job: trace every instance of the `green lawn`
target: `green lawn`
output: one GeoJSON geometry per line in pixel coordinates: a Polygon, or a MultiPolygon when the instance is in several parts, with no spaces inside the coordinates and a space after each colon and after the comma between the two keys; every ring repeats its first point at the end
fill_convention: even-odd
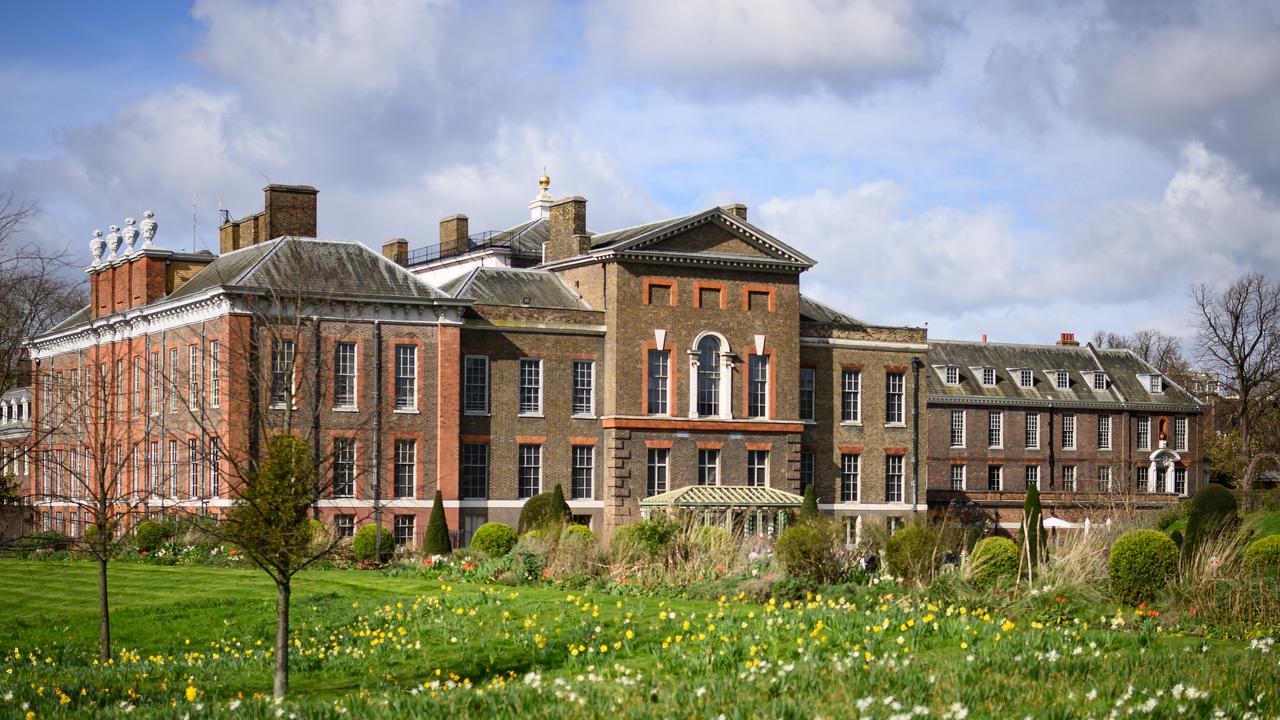
{"type": "Polygon", "coordinates": [[[1177,637],[1159,628],[1160,618],[1136,617],[1133,611],[1069,611],[1049,597],[1036,616],[1006,617],[1000,612],[914,598],[882,597],[874,587],[858,598],[815,598],[807,603],[758,605],[608,596],[523,587],[451,584],[366,571],[311,571],[295,583],[292,693],[280,707],[260,697],[269,691],[274,590],[263,574],[246,570],[113,564],[111,576],[116,659],[110,667],[97,667],[96,568],[86,563],[0,561],[0,717],[90,716],[296,717],[719,717],[924,717],[1105,717],[1109,712],[1196,716],[1280,713],[1280,648],[1268,639],[1239,642],[1177,637]]]}

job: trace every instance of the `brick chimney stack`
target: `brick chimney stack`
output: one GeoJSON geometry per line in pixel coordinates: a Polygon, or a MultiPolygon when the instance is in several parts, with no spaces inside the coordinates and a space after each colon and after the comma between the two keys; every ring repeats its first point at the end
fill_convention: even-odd
{"type": "Polygon", "coordinates": [[[549,239],[546,246],[545,255],[545,262],[553,262],[585,254],[590,250],[590,237],[586,229],[586,199],[580,196],[571,196],[557,201],[550,207],[549,230],[549,239]]]}
{"type": "Polygon", "coordinates": [[[317,189],[311,186],[270,184],[264,188],[264,209],[256,214],[224,223],[220,228],[220,250],[223,254],[283,236],[317,237],[317,189]]]}
{"type": "Polygon", "coordinates": [[[396,238],[386,242],[382,246],[382,255],[398,265],[403,266],[407,264],[408,258],[408,243],[407,239],[401,238],[396,238]]]}
{"type": "Polygon", "coordinates": [[[1065,333],[1061,333],[1060,338],[1057,343],[1058,346],[1065,346],[1078,347],[1079,343],[1075,338],[1074,333],[1065,333]]]}
{"type": "Polygon", "coordinates": [[[445,257],[466,252],[469,248],[469,217],[464,214],[456,214],[443,218],[440,222],[440,256],[445,257]]]}
{"type": "Polygon", "coordinates": [[[737,203],[734,204],[723,206],[724,210],[744,221],[748,220],[748,210],[746,204],[737,203]]]}

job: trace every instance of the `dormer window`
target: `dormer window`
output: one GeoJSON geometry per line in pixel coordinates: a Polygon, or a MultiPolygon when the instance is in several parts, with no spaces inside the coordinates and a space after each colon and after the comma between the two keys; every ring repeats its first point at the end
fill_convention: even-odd
{"type": "Polygon", "coordinates": [[[994,387],[996,384],[996,373],[995,368],[985,367],[981,369],[982,384],[986,387],[994,387]]]}
{"type": "Polygon", "coordinates": [[[949,385],[958,385],[960,381],[959,367],[950,365],[945,367],[945,382],[949,385]]]}
{"type": "Polygon", "coordinates": [[[1032,388],[1034,384],[1034,375],[1032,369],[1021,369],[1018,371],[1019,385],[1022,388],[1032,388]]]}
{"type": "Polygon", "coordinates": [[[1092,386],[1094,390],[1103,391],[1107,389],[1108,381],[1106,374],[1101,372],[1094,372],[1092,375],[1092,386]]]}
{"type": "Polygon", "coordinates": [[[1055,388],[1065,390],[1070,388],[1069,372],[1065,370],[1057,370],[1053,372],[1055,388]]]}
{"type": "Polygon", "coordinates": [[[1143,376],[1145,378],[1147,388],[1150,393],[1157,394],[1164,392],[1164,377],[1158,374],[1152,374],[1143,376]]]}

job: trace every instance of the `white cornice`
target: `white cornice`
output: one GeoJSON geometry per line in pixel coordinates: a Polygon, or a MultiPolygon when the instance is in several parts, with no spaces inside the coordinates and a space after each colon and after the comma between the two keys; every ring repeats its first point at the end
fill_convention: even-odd
{"type": "Polygon", "coordinates": [[[927,343],[917,343],[901,341],[852,339],[844,338],[800,337],[800,344],[805,346],[818,347],[842,347],[862,349],[884,350],[906,352],[925,352],[929,349],[927,343]]]}

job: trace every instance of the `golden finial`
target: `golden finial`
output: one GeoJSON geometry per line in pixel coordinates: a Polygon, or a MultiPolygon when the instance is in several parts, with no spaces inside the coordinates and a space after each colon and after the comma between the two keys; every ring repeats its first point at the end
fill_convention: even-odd
{"type": "MultiPolygon", "coordinates": [[[[545,190],[549,187],[550,183],[550,178],[545,174],[540,177],[539,182],[540,187],[545,190]]],[[[543,172],[545,173],[545,168],[543,172]]]]}

